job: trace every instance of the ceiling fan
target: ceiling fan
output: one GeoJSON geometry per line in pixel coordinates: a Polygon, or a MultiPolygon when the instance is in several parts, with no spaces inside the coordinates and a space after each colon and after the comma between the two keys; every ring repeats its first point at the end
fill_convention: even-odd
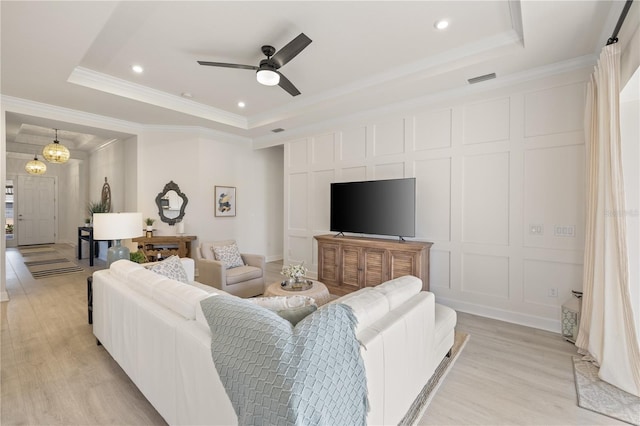
{"type": "Polygon", "coordinates": [[[244,69],[253,70],[257,71],[256,75],[258,82],[264,85],[271,86],[278,85],[294,97],[302,93],[282,74],[278,70],[296,56],[312,42],[303,32],[295,38],[277,52],[274,47],[268,45],[262,46],[261,50],[267,58],[260,61],[259,66],[202,61],[197,61],[200,65],[244,69]]]}

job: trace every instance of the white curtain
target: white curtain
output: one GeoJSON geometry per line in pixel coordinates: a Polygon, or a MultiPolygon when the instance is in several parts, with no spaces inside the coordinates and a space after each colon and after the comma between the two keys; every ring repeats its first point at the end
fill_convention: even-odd
{"type": "Polygon", "coordinates": [[[640,396],[640,349],[636,335],[628,282],[629,278],[626,236],[624,193],[622,170],[619,116],[619,67],[620,53],[618,44],[612,44],[603,49],[587,89],[587,100],[585,114],[585,129],[587,161],[587,204],[584,267],[584,281],[581,322],[576,343],[581,353],[586,355],[600,366],[599,375],[601,379],[633,395],[640,396]]]}

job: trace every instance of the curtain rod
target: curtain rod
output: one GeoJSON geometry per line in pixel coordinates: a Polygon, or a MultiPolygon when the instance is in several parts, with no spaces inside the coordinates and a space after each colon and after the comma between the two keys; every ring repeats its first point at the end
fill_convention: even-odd
{"type": "Polygon", "coordinates": [[[626,0],[626,2],[617,23],[612,35],[608,40],[606,44],[607,45],[613,44],[618,42],[617,36],[622,26],[628,12],[634,0],[626,0]]]}

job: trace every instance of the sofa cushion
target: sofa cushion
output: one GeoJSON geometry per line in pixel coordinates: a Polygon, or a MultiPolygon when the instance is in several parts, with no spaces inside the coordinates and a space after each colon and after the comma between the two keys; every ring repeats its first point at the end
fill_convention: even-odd
{"type": "Polygon", "coordinates": [[[179,257],[174,255],[173,255],[160,262],[155,263],[147,268],[156,273],[164,276],[168,278],[188,284],[189,282],[187,274],[185,270],[179,257]]]}
{"type": "Polygon", "coordinates": [[[358,322],[356,328],[356,334],[368,327],[388,313],[390,309],[388,300],[383,293],[375,291],[374,288],[367,287],[337,299],[336,302],[350,306],[358,322]]]}
{"type": "Polygon", "coordinates": [[[142,268],[138,263],[132,262],[125,259],[121,259],[116,261],[111,264],[110,268],[110,272],[114,274],[117,278],[123,281],[127,280],[129,274],[133,271],[138,270],[142,268]]]}
{"type": "Polygon", "coordinates": [[[196,305],[203,299],[211,295],[210,294],[196,287],[170,279],[164,278],[154,286],[152,290],[152,298],[160,304],[187,319],[194,320],[196,316],[196,305]]]}
{"type": "Polygon", "coordinates": [[[389,309],[392,310],[404,303],[412,297],[420,292],[422,288],[422,281],[415,276],[407,275],[386,282],[374,287],[375,291],[385,295],[389,302],[389,309]]]}
{"type": "Polygon", "coordinates": [[[262,277],[262,269],[256,267],[250,266],[245,265],[227,270],[227,285],[232,285],[238,283],[244,282],[249,280],[262,277]]]}
{"type": "Polygon", "coordinates": [[[129,273],[128,278],[125,282],[127,285],[136,291],[152,299],[152,291],[154,286],[161,281],[167,279],[166,277],[155,273],[141,266],[140,268],[129,273]]]}
{"type": "Polygon", "coordinates": [[[238,248],[235,242],[229,245],[219,246],[214,246],[213,249],[214,255],[216,260],[223,262],[226,268],[229,269],[244,266],[244,263],[241,256],[238,248]]]}

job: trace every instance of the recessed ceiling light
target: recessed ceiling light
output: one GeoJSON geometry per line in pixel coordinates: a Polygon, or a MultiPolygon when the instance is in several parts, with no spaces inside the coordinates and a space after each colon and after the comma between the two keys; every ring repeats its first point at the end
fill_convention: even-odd
{"type": "Polygon", "coordinates": [[[144,70],[142,66],[138,65],[132,65],[131,67],[132,71],[139,74],[143,72],[144,70]]]}
{"type": "Polygon", "coordinates": [[[435,28],[439,30],[443,30],[447,28],[449,26],[449,22],[446,20],[439,20],[434,23],[435,28]]]}
{"type": "Polygon", "coordinates": [[[237,106],[240,108],[244,108],[246,106],[245,102],[240,101],[240,102],[237,103],[237,106]]]}

